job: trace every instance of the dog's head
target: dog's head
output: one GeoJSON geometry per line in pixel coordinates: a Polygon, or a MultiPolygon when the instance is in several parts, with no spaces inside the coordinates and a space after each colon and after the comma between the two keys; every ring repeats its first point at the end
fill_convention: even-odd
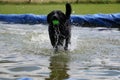
{"type": "Polygon", "coordinates": [[[55,10],[57,11],[52,11],[52,12],[48,14],[47,19],[48,24],[53,26],[57,26],[61,24],[61,25],[65,23],[66,21],[66,15],[62,12],[59,10],[55,10]]]}

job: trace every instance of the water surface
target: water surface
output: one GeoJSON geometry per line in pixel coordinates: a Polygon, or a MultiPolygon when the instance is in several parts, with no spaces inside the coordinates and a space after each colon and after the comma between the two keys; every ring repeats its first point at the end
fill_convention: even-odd
{"type": "Polygon", "coordinates": [[[105,30],[100,31],[100,29],[105,29],[103,28],[84,28],[80,27],[72,26],[72,35],[71,44],[69,48],[69,51],[65,52],[62,48],[59,52],[55,53],[49,41],[48,31],[47,29],[47,25],[32,25],[12,24],[5,24],[1,22],[0,23],[0,80],[17,80],[17,79],[25,77],[30,78],[34,80],[120,80],[120,33],[117,29],[105,30]]]}

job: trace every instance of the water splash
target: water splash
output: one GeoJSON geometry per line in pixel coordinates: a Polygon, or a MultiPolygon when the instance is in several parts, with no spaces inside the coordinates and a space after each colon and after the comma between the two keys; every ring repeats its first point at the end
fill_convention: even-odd
{"type": "Polygon", "coordinates": [[[72,33],[71,39],[71,43],[69,49],[71,51],[73,51],[77,49],[77,46],[78,38],[80,34],[79,35],[80,30],[81,29],[73,26],[72,29],[71,33],[72,33]]]}

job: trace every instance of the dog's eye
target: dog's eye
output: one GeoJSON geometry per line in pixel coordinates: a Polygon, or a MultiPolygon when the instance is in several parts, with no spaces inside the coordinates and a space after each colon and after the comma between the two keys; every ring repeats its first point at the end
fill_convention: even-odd
{"type": "Polygon", "coordinates": [[[52,21],[53,25],[58,25],[59,23],[59,21],[58,20],[54,20],[52,21]]]}

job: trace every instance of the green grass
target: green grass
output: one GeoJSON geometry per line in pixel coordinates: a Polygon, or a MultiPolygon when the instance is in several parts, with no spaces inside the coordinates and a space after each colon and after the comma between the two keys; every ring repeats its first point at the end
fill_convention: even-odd
{"type": "MultiPolygon", "coordinates": [[[[62,10],[64,13],[65,9],[65,4],[0,4],[0,14],[24,14],[28,13],[37,14],[48,14],[50,11],[58,9],[58,10],[62,10]]],[[[71,4],[72,6],[73,14],[89,14],[104,13],[120,13],[120,4],[71,4]]]]}
{"type": "Polygon", "coordinates": [[[73,7],[73,11],[75,11],[75,13],[80,14],[90,14],[103,13],[119,13],[120,11],[120,4],[81,4],[77,5],[79,4],[74,4],[73,7]]]}

